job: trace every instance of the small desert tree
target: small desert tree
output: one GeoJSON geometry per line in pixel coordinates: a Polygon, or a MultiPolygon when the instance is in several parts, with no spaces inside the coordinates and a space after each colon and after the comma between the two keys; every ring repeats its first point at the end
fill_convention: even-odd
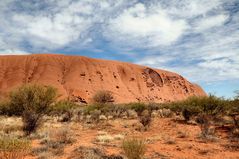
{"type": "Polygon", "coordinates": [[[16,90],[10,93],[10,109],[13,111],[14,115],[19,115],[22,117],[23,123],[23,131],[28,135],[35,131],[38,127],[42,118],[42,117],[46,112],[51,104],[55,102],[57,96],[56,89],[50,86],[45,86],[33,84],[28,84],[20,87],[16,90]]]}
{"type": "Polygon", "coordinates": [[[201,101],[197,102],[200,104],[197,107],[199,108],[199,112],[198,116],[197,121],[200,125],[201,130],[202,132],[202,136],[205,137],[208,135],[210,126],[211,126],[211,122],[218,118],[219,117],[223,114],[224,114],[227,102],[225,99],[221,98],[219,98],[213,95],[209,95],[208,97],[202,97],[198,99],[201,101]]]}
{"type": "Polygon", "coordinates": [[[93,98],[93,102],[100,104],[104,104],[109,103],[114,101],[114,99],[112,93],[110,91],[100,90],[102,91],[98,91],[94,94],[93,98]]]}

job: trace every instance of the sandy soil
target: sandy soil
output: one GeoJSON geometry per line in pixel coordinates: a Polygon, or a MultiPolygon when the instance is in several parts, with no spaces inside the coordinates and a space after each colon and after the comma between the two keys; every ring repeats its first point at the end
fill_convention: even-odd
{"type": "MultiPolygon", "coordinates": [[[[43,129],[48,130],[50,128],[54,128],[65,127],[71,131],[71,137],[75,139],[75,142],[72,144],[66,145],[64,149],[64,154],[55,158],[63,159],[72,158],[72,154],[74,157],[74,151],[76,148],[81,146],[94,148],[98,148],[108,154],[122,154],[122,151],[120,147],[123,139],[113,139],[107,142],[100,142],[96,140],[99,134],[107,134],[108,136],[121,135],[125,138],[137,137],[146,141],[147,149],[146,157],[149,159],[158,159],[162,158],[179,159],[199,159],[203,158],[212,159],[239,159],[239,155],[238,151],[234,150],[230,150],[225,147],[225,145],[231,144],[228,139],[227,134],[223,129],[219,130],[216,134],[217,138],[216,141],[204,141],[199,139],[198,136],[200,133],[200,128],[196,125],[182,123],[174,121],[172,118],[154,118],[153,122],[148,130],[144,132],[136,131],[134,126],[138,120],[120,119],[102,122],[97,125],[90,125],[79,123],[75,123],[73,122],[66,124],[52,122],[45,124],[43,129]]],[[[32,143],[34,148],[41,146],[39,143],[41,139],[35,139],[32,143]]],[[[27,159],[33,159],[38,158],[35,156],[28,156],[27,159]]]]}

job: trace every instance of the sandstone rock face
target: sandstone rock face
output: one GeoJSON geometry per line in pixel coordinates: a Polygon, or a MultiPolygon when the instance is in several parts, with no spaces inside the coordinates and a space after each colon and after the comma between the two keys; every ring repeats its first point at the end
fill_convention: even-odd
{"type": "Polygon", "coordinates": [[[89,103],[91,100],[94,93],[99,90],[107,90],[112,92],[116,103],[124,103],[141,101],[142,102],[165,102],[185,99],[190,96],[205,96],[206,94],[198,85],[190,83],[186,79],[179,75],[171,72],[128,63],[95,59],[79,56],[72,56],[44,54],[37,54],[33,55],[3,56],[0,56],[0,96],[4,97],[11,90],[25,83],[38,83],[46,85],[51,85],[57,88],[62,98],[70,97],[73,101],[84,103],[89,103]]]}

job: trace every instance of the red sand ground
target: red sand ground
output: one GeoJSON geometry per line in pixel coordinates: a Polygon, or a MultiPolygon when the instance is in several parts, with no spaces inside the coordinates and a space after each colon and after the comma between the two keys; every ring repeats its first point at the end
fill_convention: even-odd
{"type": "MultiPolygon", "coordinates": [[[[63,155],[55,158],[65,159],[70,158],[75,155],[74,154],[75,149],[81,146],[104,149],[107,154],[121,154],[122,156],[122,151],[120,147],[123,140],[115,140],[105,144],[96,143],[97,131],[104,131],[113,136],[113,135],[122,133],[126,134],[126,138],[133,137],[137,137],[146,141],[147,151],[145,156],[149,159],[159,159],[163,156],[167,157],[165,158],[176,159],[239,159],[239,153],[235,150],[227,150],[224,145],[231,144],[228,139],[227,134],[223,131],[218,131],[216,135],[219,136],[217,140],[213,142],[203,142],[197,137],[200,133],[200,129],[197,125],[193,125],[182,123],[181,124],[174,121],[170,118],[155,118],[151,126],[148,131],[144,132],[136,131],[133,126],[138,120],[120,119],[108,121],[93,128],[88,128],[79,123],[69,126],[70,129],[73,130],[74,135],[71,136],[77,141],[73,145],[69,145],[65,147],[63,155]],[[179,130],[187,135],[183,138],[179,138],[179,130]],[[175,142],[173,143],[168,143],[169,138],[175,142]]],[[[33,143],[33,147],[38,147],[39,145],[33,143]]],[[[28,159],[34,159],[37,157],[30,157],[29,155],[28,159]]]]}
{"type": "Polygon", "coordinates": [[[178,74],[162,70],[150,68],[133,64],[121,62],[95,59],[79,56],[52,55],[46,54],[40,54],[38,55],[0,56],[0,96],[4,96],[11,90],[16,87],[25,83],[39,83],[56,87],[61,95],[61,98],[69,97],[79,102],[90,102],[93,94],[99,90],[108,90],[113,93],[116,103],[125,103],[139,101],[145,101],[164,102],[184,99],[189,96],[203,96],[207,94],[197,85],[189,82],[184,78],[178,74]]]}

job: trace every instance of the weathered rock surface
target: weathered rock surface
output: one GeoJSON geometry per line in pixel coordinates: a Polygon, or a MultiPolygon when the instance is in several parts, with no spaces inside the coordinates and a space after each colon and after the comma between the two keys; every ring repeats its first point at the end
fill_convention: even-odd
{"type": "Polygon", "coordinates": [[[185,99],[190,96],[203,96],[207,94],[197,85],[189,82],[184,78],[178,74],[163,70],[155,69],[128,63],[95,59],[79,56],[52,55],[50,54],[36,54],[34,55],[0,56],[0,96],[5,96],[11,90],[25,83],[38,83],[47,85],[51,85],[57,88],[62,96],[61,98],[69,97],[76,102],[86,103],[90,102],[94,93],[99,90],[108,90],[112,92],[116,103],[123,103],[140,101],[145,102],[165,102],[185,99]]]}

